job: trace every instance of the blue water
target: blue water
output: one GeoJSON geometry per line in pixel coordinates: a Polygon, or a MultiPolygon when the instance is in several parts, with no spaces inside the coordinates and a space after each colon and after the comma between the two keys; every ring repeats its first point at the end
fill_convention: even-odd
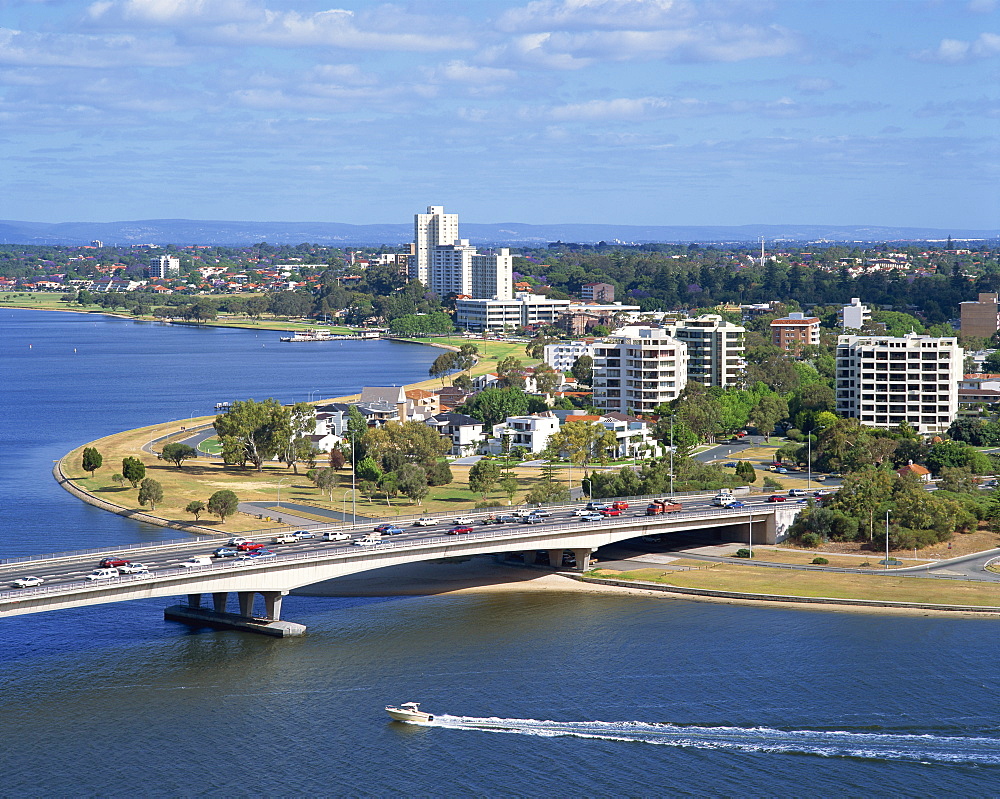
{"type": "MultiPolygon", "coordinates": [[[[0,795],[145,796],[859,796],[996,795],[1000,790],[1000,703],[996,697],[997,622],[933,617],[898,617],[746,607],[617,595],[507,594],[352,600],[288,597],[282,613],[310,628],[305,638],[282,641],[235,633],[195,631],[162,620],[163,600],[127,603],[0,620],[0,795]],[[428,726],[390,724],[379,710],[383,704],[413,699],[440,716],[428,726]]],[[[6,424],[0,432],[0,542],[4,554],[146,540],[162,533],[83,505],[54,485],[50,462],[72,447],[120,429],[209,412],[216,401],[244,397],[302,399],[311,391],[345,394],[371,383],[404,382],[423,377],[435,351],[399,345],[360,343],[328,355],[309,345],[280,347],[274,334],[167,327],[85,316],[0,311],[0,362],[6,424]]]]}

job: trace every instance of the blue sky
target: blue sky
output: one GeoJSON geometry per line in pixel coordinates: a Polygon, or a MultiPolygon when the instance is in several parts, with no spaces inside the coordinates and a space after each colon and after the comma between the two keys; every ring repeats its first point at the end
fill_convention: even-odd
{"type": "Polygon", "coordinates": [[[402,0],[388,4],[347,0],[0,0],[0,218],[44,222],[167,218],[368,223],[405,222],[432,203],[473,222],[602,222],[669,225],[860,224],[995,229],[1000,225],[1000,102],[1000,0],[402,0]]]}

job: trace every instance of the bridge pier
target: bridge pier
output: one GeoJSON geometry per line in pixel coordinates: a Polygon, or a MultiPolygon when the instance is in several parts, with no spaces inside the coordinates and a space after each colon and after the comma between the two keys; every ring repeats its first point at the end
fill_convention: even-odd
{"type": "Polygon", "coordinates": [[[581,571],[587,571],[590,567],[590,559],[594,549],[588,548],[575,548],[573,551],[577,569],[581,571]]]}
{"type": "Polygon", "coordinates": [[[555,568],[561,568],[564,551],[563,549],[548,549],[548,556],[549,566],[555,568]]]}
{"type": "Polygon", "coordinates": [[[239,612],[241,616],[248,618],[253,618],[253,608],[255,592],[243,591],[241,592],[237,592],[237,596],[239,607],[239,612]]]}
{"type": "Polygon", "coordinates": [[[188,606],[192,608],[201,608],[201,594],[188,594],[187,597],[188,606]]]}
{"type": "Polygon", "coordinates": [[[265,615],[267,619],[274,621],[280,620],[282,598],[289,593],[286,591],[267,591],[261,592],[265,602],[265,615]]]}
{"type": "Polygon", "coordinates": [[[213,605],[215,612],[222,613],[226,612],[228,596],[228,592],[217,592],[212,594],[213,601],[213,605]]]}

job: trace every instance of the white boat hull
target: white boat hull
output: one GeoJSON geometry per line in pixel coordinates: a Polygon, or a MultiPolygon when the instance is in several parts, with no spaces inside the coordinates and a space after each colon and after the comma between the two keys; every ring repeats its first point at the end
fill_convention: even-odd
{"type": "Polygon", "coordinates": [[[430,722],[434,718],[432,714],[419,711],[406,710],[399,708],[387,706],[385,709],[391,718],[396,721],[417,723],[426,722],[430,722]]]}

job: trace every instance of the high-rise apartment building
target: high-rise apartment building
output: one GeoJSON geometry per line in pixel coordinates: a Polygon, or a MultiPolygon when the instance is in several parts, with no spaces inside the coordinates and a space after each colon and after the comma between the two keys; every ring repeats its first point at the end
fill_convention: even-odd
{"type": "Polygon", "coordinates": [[[459,296],[468,298],[509,300],[513,297],[512,257],[508,249],[503,248],[495,252],[481,253],[465,239],[458,239],[458,214],[444,214],[442,206],[428,206],[428,213],[415,215],[415,241],[409,263],[409,275],[411,279],[419,280],[430,290],[442,297],[459,296]]]}
{"type": "Polygon", "coordinates": [[[444,214],[443,206],[428,206],[426,214],[416,214],[414,222],[414,245],[415,252],[409,263],[409,276],[411,280],[419,280],[426,286],[430,285],[429,278],[433,251],[437,246],[454,244],[458,239],[458,214],[444,214]]]}
{"type": "Polygon", "coordinates": [[[954,337],[939,338],[912,333],[900,337],[842,335],[838,338],[837,359],[837,412],[844,416],[857,418],[863,425],[888,428],[906,422],[923,434],[943,433],[955,418],[958,408],[958,387],[962,374],[964,353],[954,337]]]}
{"type": "Polygon", "coordinates": [[[650,413],[659,405],[677,398],[686,385],[688,378],[688,350],[684,343],[672,337],[666,329],[636,326],[627,326],[615,332],[608,341],[594,343],[593,403],[596,408],[625,413],[650,413]]]}
{"type": "Polygon", "coordinates": [[[746,363],[743,357],[745,328],[724,320],[720,315],[709,314],[682,320],[666,325],[665,330],[672,336],[686,345],[688,358],[687,375],[689,379],[707,386],[726,387],[740,385],[743,381],[746,363]]]}
{"type": "Polygon", "coordinates": [[[180,273],[180,260],[178,256],[162,255],[160,256],[151,256],[149,260],[147,270],[150,278],[166,278],[172,276],[178,276],[180,273]]]}
{"type": "Polygon", "coordinates": [[[773,320],[770,324],[773,344],[787,351],[794,353],[800,353],[803,347],[811,345],[820,345],[820,319],[816,317],[807,317],[802,313],[792,313],[787,317],[773,320]]]}
{"type": "Polygon", "coordinates": [[[871,313],[869,308],[861,303],[860,298],[852,298],[850,304],[842,307],[840,315],[843,330],[862,330],[871,317],[871,313]]]}
{"type": "Polygon", "coordinates": [[[960,303],[961,335],[970,337],[991,338],[1000,330],[1000,306],[997,293],[978,293],[978,301],[966,301],[960,303]]]}

